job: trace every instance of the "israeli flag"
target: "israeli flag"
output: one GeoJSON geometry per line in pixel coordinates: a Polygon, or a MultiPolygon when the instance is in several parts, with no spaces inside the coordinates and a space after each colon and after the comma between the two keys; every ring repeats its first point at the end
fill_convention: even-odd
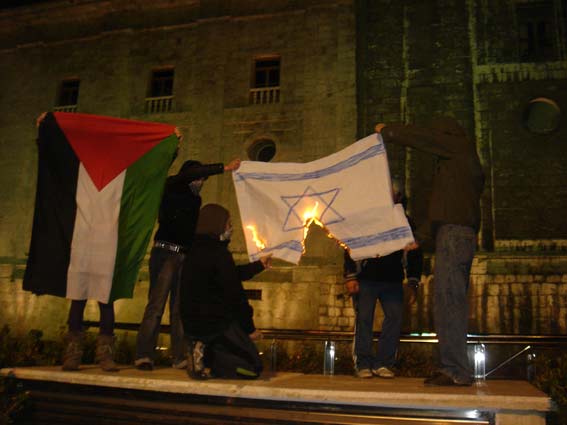
{"type": "Polygon", "coordinates": [[[386,255],[403,248],[414,239],[402,206],[393,203],[391,181],[385,147],[381,135],[373,134],[332,155],[307,163],[269,163],[250,161],[243,161],[237,172],[232,173],[250,262],[271,253],[274,257],[297,264],[304,250],[304,239],[307,234],[307,226],[313,221],[322,226],[348,250],[354,260],[386,255]]]}

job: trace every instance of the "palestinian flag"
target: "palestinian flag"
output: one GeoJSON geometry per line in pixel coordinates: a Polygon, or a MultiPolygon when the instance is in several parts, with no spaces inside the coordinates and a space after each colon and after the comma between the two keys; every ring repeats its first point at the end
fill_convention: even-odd
{"type": "Polygon", "coordinates": [[[141,262],[144,257],[158,212],[163,188],[178,142],[172,125],[143,122],[84,114],[55,112],[47,114],[39,128],[38,149],[39,153],[37,187],[32,235],[23,288],[38,294],[49,294],[77,300],[92,299],[106,303],[122,298],[131,298],[141,262]]]}

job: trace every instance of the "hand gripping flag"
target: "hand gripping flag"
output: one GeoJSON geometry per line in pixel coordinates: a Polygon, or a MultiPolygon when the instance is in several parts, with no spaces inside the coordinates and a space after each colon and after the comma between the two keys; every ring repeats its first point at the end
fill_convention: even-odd
{"type": "Polygon", "coordinates": [[[48,114],[39,127],[38,150],[38,174],[34,218],[28,261],[24,277],[23,288],[38,294],[49,294],[77,300],[92,299],[105,303],[121,298],[131,297],[141,262],[144,257],[158,211],[165,180],[177,146],[174,127],[170,125],[134,121],[93,115],[57,112],[48,114]]]}
{"type": "Polygon", "coordinates": [[[414,239],[402,206],[393,202],[390,176],[385,148],[381,136],[375,133],[330,156],[308,163],[267,163],[244,161],[233,177],[250,261],[271,253],[275,257],[297,264],[304,250],[304,241],[308,227],[313,221],[322,226],[335,238],[348,248],[354,260],[386,255],[403,248],[414,239]]]}

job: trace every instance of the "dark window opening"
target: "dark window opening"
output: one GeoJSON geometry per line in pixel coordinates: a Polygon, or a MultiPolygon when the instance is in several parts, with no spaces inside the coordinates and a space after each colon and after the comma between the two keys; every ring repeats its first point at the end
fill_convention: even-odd
{"type": "Polygon", "coordinates": [[[174,71],[173,67],[168,69],[153,70],[152,74],[150,88],[150,97],[164,97],[173,95],[173,89],[174,71]]]}
{"type": "Polygon", "coordinates": [[[79,92],[80,80],[76,79],[71,79],[69,80],[63,80],[61,83],[58,97],[56,106],[72,106],[77,105],[78,101],[79,92]]]}
{"type": "Polygon", "coordinates": [[[544,1],[525,4],[519,4],[516,9],[518,22],[520,59],[521,62],[536,62],[554,60],[557,58],[555,43],[555,38],[556,21],[554,15],[553,3],[550,1],[544,1]]]}
{"type": "Polygon", "coordinates": [[[255,61],[254,78],[253,87],[255,88],[278,87],[280,84],[280,58],[272,58],[270,59],[259,59],[255,61]]]}
{"type": "Polygon", "coordinates": [[[251,160],[256,161],[267,162],[271,161],[274,157],[276,153],[276,147],[275,143],[271,140],[266,139],[262,139],[257,141],[252,144],[248,150],[248,156],[251,160]]]}

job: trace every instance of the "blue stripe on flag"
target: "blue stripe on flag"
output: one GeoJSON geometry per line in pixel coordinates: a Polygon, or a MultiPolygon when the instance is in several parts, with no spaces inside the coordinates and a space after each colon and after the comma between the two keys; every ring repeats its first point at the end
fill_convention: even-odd
{"type": "Polygon", "coordinates": [[[349,168],[363,161],[385,153],[385,149],[383,143],[378,143],[365,150],[329,167],[305,173],[286,173],[282,174],[274,173],[235,173],[235,182],[240,182],[248,179],[274,181],[293,181],[311,179],[315,179],[327,176],[331,174],[337,173],[347,168],[349,168]]]}
{"type": "Polygon", "coordinates": [[[280,249],[287,249],[298,252],[303,253],[303,247],[301,242],[294,240],[290,240],[278,245],[274,247],[270,247],[265,249],[260,252],[251,255],[252,259],[256,260],[261,257],[268,254],[269,252],[274,251],[280,249]]]}
{"type": "Polygon", "coordinates": [[[364,247],[374,245],[380,242],[384,242],[401,239],[412,236],[410,229],[407,227],[399,227],[388,231],[372,235],[368,235],[364,236],[347,239],[341,241],[346,244],[350,249],[355,249],[364,247]]]}

